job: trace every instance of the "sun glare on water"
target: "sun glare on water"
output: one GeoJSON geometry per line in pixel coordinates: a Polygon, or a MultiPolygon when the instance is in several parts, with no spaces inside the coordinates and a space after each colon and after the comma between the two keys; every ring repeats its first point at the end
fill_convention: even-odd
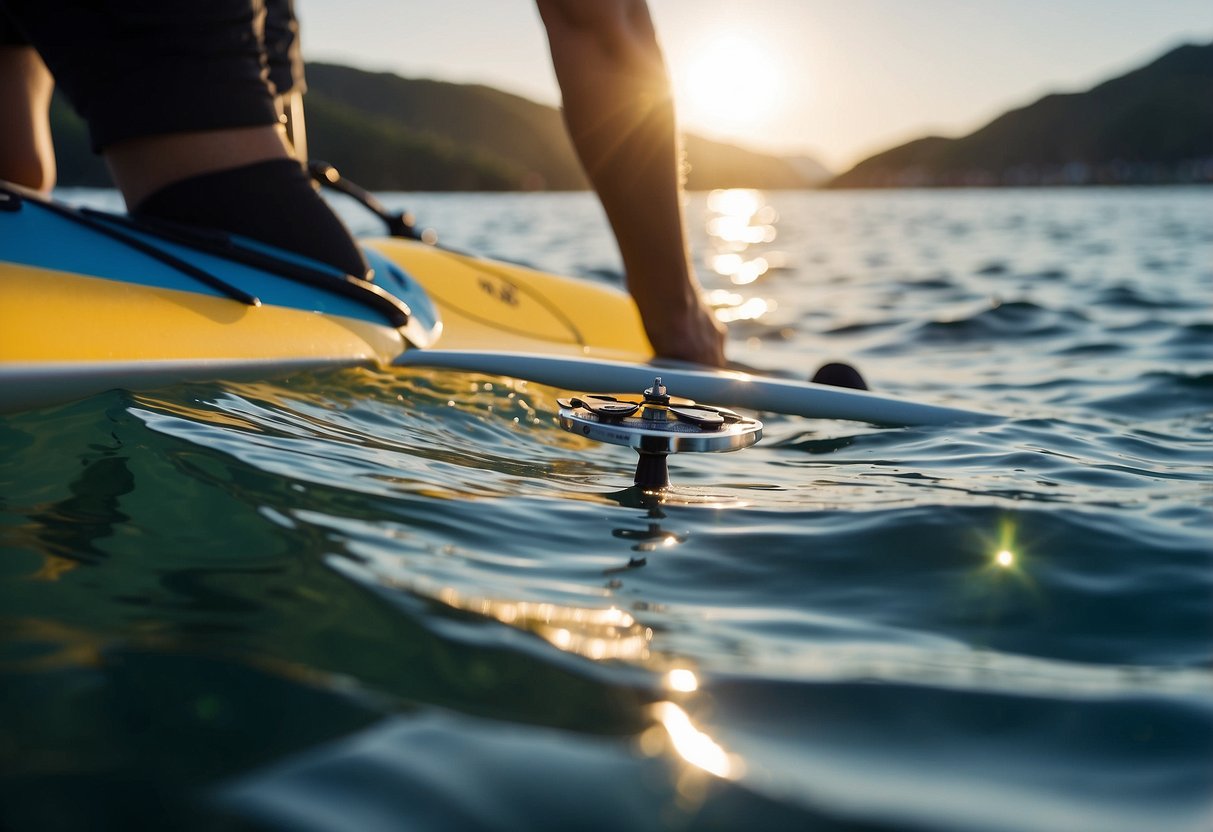
{"type": "Polygon", "coordinates": [[[782,84],[777,66],[758,39],[735,34],[721,34],[710,38],[694,51],[681,70],[675,72],[679,107],[683,119],[690,127],[742,136],[748,133],[757,133],[778,107],[782,84]]]}

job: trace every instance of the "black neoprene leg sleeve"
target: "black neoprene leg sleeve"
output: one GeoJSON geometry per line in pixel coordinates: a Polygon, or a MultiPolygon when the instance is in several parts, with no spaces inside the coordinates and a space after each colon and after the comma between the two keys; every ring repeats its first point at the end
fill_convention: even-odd
{"type": "Polygon", "coordinates": [[[332,265],[347,274],[365,278],[369,267],[348,230],[314,189],[309,177],[298,162],[288,159],[279,159],[197,176],[172,184],[153,193],[132,210],[133,215],[219,229],[238,234],[332,265]]]}

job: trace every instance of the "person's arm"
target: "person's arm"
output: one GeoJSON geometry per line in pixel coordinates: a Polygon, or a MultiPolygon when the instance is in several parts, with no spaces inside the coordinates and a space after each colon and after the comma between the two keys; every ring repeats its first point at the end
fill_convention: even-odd
{"type": "Polygon", "coordinates": [[[0,46],[0,100],[3,104],[0,134],[0,179],[48,193],[55,184],[56,166],[48,115],[49,106],[54,85],[52,76],[35,50],[27,46],[0,46]]]}
{"type": "Polygon", "coordinates": [[[577,153],[599,197],[617,240],[631,293],[641,313],[649,339],[659,356],[720,366],[724,364],[724,328],[704,304],[689,260],[682,216],[681,157],[668,76],[645,0],[536,0],[547,31],[553,63],[562,94],[565,121],[577,153]]]}

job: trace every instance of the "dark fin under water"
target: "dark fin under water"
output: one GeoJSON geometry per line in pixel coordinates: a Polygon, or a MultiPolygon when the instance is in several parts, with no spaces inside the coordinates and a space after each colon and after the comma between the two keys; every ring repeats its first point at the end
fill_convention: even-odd
{"type": "Polygon", "coordinates": [[[819,368],[811,380],[814,383],[860,390],[869,390],[868,386],[859,371],[847,364],[838,362],[830,362],[819,368]]]}

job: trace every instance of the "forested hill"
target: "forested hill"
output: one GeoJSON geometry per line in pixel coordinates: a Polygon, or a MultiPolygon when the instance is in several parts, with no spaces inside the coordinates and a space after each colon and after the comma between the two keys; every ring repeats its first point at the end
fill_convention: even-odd
{"type": "Polygon", "coordinates": [[[1026,107],[1010,111],[964,138],[925,137],[873,156],[832,180],[830,188],[869,187],[1111,184],[1163,184],[1181,182],[1213,182],[1213,44],[1181,46],[1148,65],[1079,93],[1049,95],[1026,107]]]}
{"type": "MultiPolygon", "coordinates": [[[[559,110],[485,86],[402,78],[391,74],[367,72],[343,66],[316,63],[307,66],[306,118],[310,157],[332,162],[348,177],[373,190],[574,190],[588,187],[565,131],[559,110]]],[[[691,136],[684,137],[689,167],[687,186],[694,190],[722,187],[801,188],[817,185],[822,177],[804,159],[786,160],[691,136]]],[[[82,123],[57,97],[52,114],[61,185],[108,185],[104,166],[88,152],[82,123]]]]}
{"type": "MultiPolygon", "coordinates": [[[[486,86],[408,79],[385,73],[375,74],[336,65],[314,64],[308,66],[308,125],[312,156],[333,161],[377,189],[535,189],[568,190],[589,187],[568,140],[559,110],[486,86]]],[[[688,187],[695,190],[720,187],[801,188],[818,184],[792,162],[687,135],[685,142],[689,164],[688,187]]]]}

